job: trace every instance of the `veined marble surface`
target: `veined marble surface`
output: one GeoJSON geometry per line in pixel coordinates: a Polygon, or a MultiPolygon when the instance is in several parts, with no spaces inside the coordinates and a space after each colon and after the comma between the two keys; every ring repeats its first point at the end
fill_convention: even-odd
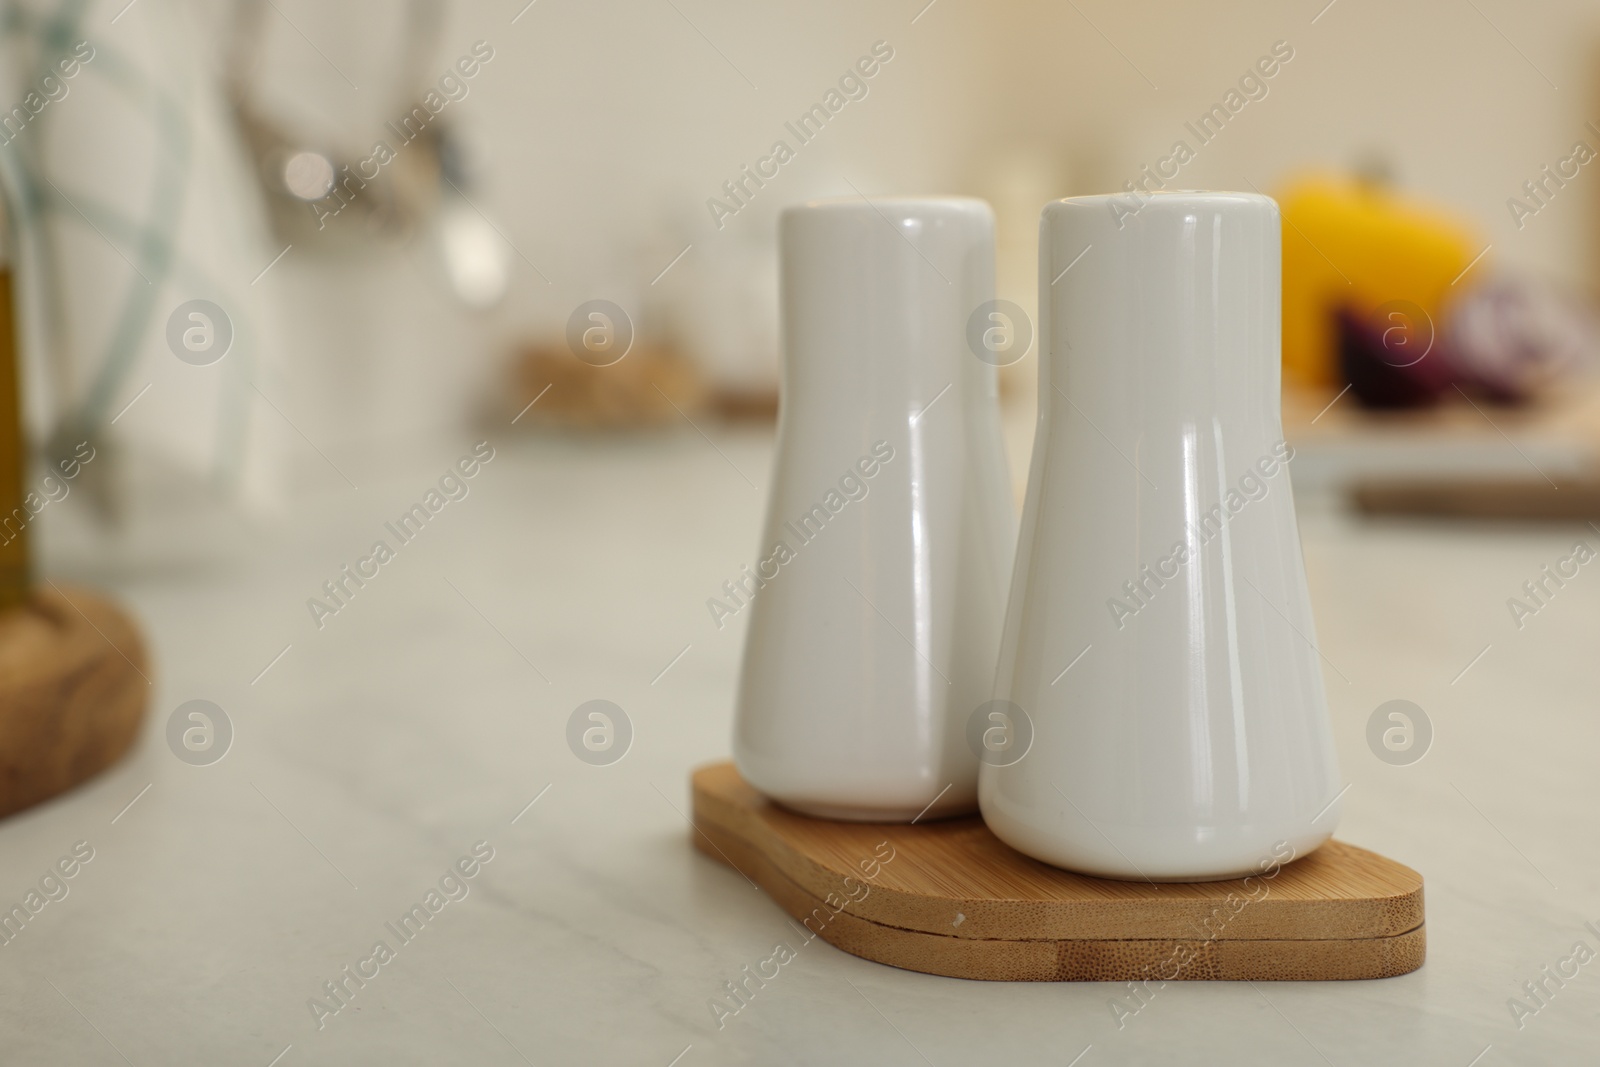
{"type": "Polygon", "coordinates": [[[1582,966],[1518,1024],[1507,1004],[1584,943],[1600,950],[1600,863],[1596,649],[1600,647],[1600,562],[1586,566],[1517,629],[1506,602],[1581,539],[1600,548],[1594,528],[1360,524],[1303,499],[1302,529],[1347,792],[1341,837],[1413,865],[1427,878],[1429,960],[1421,972],[1380,982],[1286,984],[1172,983],[1119,1028],[1111,1003],[1126,986],[976,983],[893,970],[799,938],[780,910],[736,873],[695,853],[686,816],[690,769],[727,755],[743,618],[717,630],[704,603],[754,555],[771,452],[767,432],[712,433],[713,445],[688,430],[670,439],[591,443],[490,434],[497,456],[319,630],[305,605],[470,449],[473,438],[408,446],[401,455],[332,455],[359,490],[332,476],[267,528],[143,500],[132,528],[114,540],[93,534],[67,504],[45,520],[47,574],[112,589],[144,622],[154,662],[150,719],[133,755],[81,790],[0,823],[0,904],[18,903],[81,840],[94,855],[0,952],[0,1060],[7,1064],[678,1064],[1014,1064],[1283,1063],[1479,1065],[1584,1062],[1600,1047],[1600,961],[1582,966]],[[1388,766],[1367,748],[1367,719],[1381,702],[1414,700],[1434,724],[1432,751],[1412,766],[1388,766]],[[186,765],[167,747],[167,716],[191,698],[215,701],[235,727],[230,751],[211,766],[186,765]],[[614,700],[632,720],[632,750],[609,767],[580,762],[566,742],[569,715],[590,699],[614,700]],[[710,1004],[743,967],[771,957],[778,942],[797,952],[739,1013],[718,1022],[710,1004]],[[399,919],[434,890],[439,907],[408,941],[397,935],[399,919]],[[342,977],[346,1004],[317,1013],[308,1002],[342,977]],[[440,881],[477,847],[473,875],[440,881]]]}

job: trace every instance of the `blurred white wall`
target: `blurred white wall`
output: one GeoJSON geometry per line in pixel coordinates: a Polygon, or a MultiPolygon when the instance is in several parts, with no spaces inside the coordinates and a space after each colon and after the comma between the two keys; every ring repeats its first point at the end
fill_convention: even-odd
{"type": "MultiPolygon", "coordinates": [[[[1595,278],[1597,161],[1518,231],[1505,201],[1581,139],[1600,151],[1595,65],[1600,56],[1600,6],[1560,0],[1531,9],[1503,0],[1448,0],[1400,5],[1358,0],[1213,4],[935,0],[743,4],[722,0],[615,0],[458,2],[433,41],[439,71],[481,38],[496,54],[452,111],[482,173],[476,199],[516,245],[510,296],[494,313],[469,313],[447,295],[429,249],[360,262],[298,247],[281,265],[293,295],[310,433],[333,441],[454,421],[489,387],[515,337],[558,331],[577,302],[606,295],[654,320],[673,313],[715,322],[740,277],[770,289],[775,214],[784,204],[819,195],[959,192],[991,197],[1001,214],[1002,289],[1031,309],[1034,216],[1045,197],[1115,190],[1158,157],[1280,39],[1295,55],[1183,172],[1176,186],[1273,189],[1294,168],[1348,165],[1367,155],[1387,158],[1401,186],[1434,198],[1478,226],[1495,260],[1589,289],[1595,278]],[[851,102],[719,231],[704,202],[787,133],[785,128],[881,39],[895,50],[860,100],[851,102]],[[687,244],[691,250],[654,288],[649,281],[687,244]]],[[[273,105],[310,130],[364,148],[386,116],[385,76],[396,64],[400,5],[277,0],[259,72],[273,105]]],[[[773,354],[750,353],[758,376],[773,354]]]]}

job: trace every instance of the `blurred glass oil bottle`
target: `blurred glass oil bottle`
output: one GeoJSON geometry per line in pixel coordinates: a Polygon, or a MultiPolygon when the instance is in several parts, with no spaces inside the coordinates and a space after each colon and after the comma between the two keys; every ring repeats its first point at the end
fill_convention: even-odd
{"type": "Polygon", "coordinates": [[[0,258],[0,611],[27,602],[31,581],[28,520],[31,516],[23,506],[26,462],[22,421],[11,263],[0,258]]]}

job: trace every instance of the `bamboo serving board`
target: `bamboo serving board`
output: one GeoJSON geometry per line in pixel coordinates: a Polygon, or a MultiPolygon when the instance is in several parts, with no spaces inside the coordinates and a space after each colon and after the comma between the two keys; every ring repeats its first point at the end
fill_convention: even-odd
{"type": "Polygon", "coordinates": [[[744,781],[730,762],[696,770],[692,782],[696,848],[735,869],[768,894],[808,932],[854,955],[905,969],[959,978],[1008,981],[1325,980],[1392,977],[1418,969],[1426,956],[1422,878],[1411,868],[1337,840],[1263,878],[1188,884],[1117,881],[1081,876],[1034,861],[1001,843],[976,816],[913,825],[836,822],[798,815],[771,803],[744,781]]]}
{"type": "Polygon", "coordinates": [[[134,740],[148,701],[149,686],[143,642],[132,620],[108,601],[81,589],[60,590],[50,586],[36,589],[27,604],[0,612],[0,816],[26,808],[75,786],[115,762],[134,740]]]}

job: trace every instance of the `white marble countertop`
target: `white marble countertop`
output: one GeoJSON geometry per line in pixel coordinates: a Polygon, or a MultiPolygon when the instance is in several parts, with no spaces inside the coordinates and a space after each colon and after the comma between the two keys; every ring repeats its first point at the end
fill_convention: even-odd
{"type": "Polygon", "coordinates": [[[1600,1049],[1600,963],[1584,967],[1518,1028],[1507,1002],[1600,926],[1599,717],[1600,567],[1586,568],[1518,631],[1505,601],[1594,528],[1358,524],[1303,499],[1303,534],[1347,791],[1341,837],[1411,864],[1427,878],[1429,961],[1418,973],[1379,982],[1286,984],[1174,983],[1120,1030],[1109,1007],[1117,985],[973,983],[894,970],[813,942],[720,1030],[708,1005],[724,981],[795,935],[782,912],[738,875],[693,851],[685,816],[690,769],[727,754],[742,622],[717,632],[703,605],[754,547],[769,459],[766,432],[712,434],[716,447],[689,431],[671,438],[583,445],[563,440],[496,439],[497,458],[319,631],[304,604],[436,481],[468,443],[418,444],[386,457],[334,456],[360,489],[332,477],[264,533],[209,514],[151,506],[119,540],[102,540],[64,515],[48,527],[47,572],[113,590],[144,621],[155,664],[150,720],[132,755],[83,789],[0,823],[0,903],[19,902],[58,859],[86,840],[94,856],[0,952],[0,1060],[7,1064],[483,1064],[982,1063],[1479,1064],[1581,1062],[1600,1049]],[[1433,750],[1412,766],[1387,766],[1366,748],[1366,719],[1382,701],[1415,700],[1433,720],[1433,750]],[[627,758],[606,767],[581,763],[564,742],[568,715],[595,697],[619,703],[636,731],[627,758]],[[168,750],[164,723],[179,703],[199,697],[223,707],[236,734],[221,762],[191,767],[168,750]],[[410,942],[388,929],[480,841],[494,852],[410,942]],[[320,1021],[307,1004],[348,965],[377,972],[320,1021]],[[388,962],[367,963],[380,938],[394,950],[388,962]]]}

